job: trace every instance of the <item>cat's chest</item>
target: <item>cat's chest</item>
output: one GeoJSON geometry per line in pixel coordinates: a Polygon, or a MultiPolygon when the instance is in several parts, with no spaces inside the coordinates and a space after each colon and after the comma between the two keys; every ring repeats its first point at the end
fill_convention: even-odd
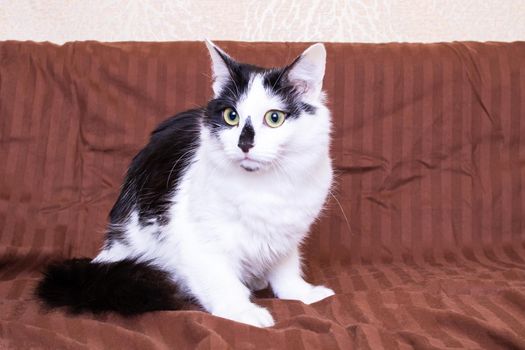
{"type": "Polygon", "coordinates": [[[292,180],[277,176],[265,178],[254,173],[253,181],[227,176],[195,176],[187,194],[184,198],[188,201],[186,216],[196,233],[192,237],[207,244],[215,250],[242,264],[243,269],[254,275],[259,275],[303,240],[312,222],[317,218],[326,198],[332,177],[330,164],[327,160],[323,167],[317,167],[315,172],[308,173],[316,177],[299,176],[292,180]]]}
{"type": "Polygon", "coordinates": [[[318,214],[324,198],[319,189],[309,189],[295,192],[293,188],[285,189],[282,184],[274,188],[260,188],[256,190],[247,190],[225,200],[226,212],[222,212],[219,219],[222,223],[221,227],[227,228],[223,237],[229,237],[223,242],[232,259],[240,261],[244,276],[260,276],[265,274],[267,268],[271,266],[303,240],[308,231],[309,227],[318,214]]]}
{"type": "Polygon", "coordinates": [[[307,188],[302,190],[289,184],[278,183],[257,188],[240,191],[234,196],[225,199],[234,209],[230,218],[241,223],[248,229],[252,231],[270,230],[285,231],[291,230],[302,227],[309,217],[316,215],[316,209],[320,203],[322,195],[319,189],[307,188]]]}
{"type": "Polygon", "coordinates": [[[287,181],[277,178],[264,179],[253,183],[244,183],[240,182],[227,188],[216,190],[216,196],[210,196],[209,203],[216,201],[214,207],[219,208],[215,213],[217,220],[222,222],[229,227],[235,227],[238,234],[243,238],[247,236],[253,240],[258,240],[267,245],[285,245],[289,241],[293,245],[306,234],[310,225],[318,215],[324,203],[331,180],[331,173],[329,167],[314,181],[308,181],[299,178],[294,181],[287,181]]]}

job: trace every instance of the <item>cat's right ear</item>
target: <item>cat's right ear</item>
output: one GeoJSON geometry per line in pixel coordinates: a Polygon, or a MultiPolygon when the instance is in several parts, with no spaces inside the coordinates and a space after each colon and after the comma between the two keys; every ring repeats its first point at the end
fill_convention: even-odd
{"type": "Polygon", "coordinates": [[[288,68],[288,78],[297,91],[307,99],[311,99],[316,100],[320,97],[325,70],[326,60],[326,50],[323,44],[318,43],[311,46],[302,53],[288,68]]]}
{"type": "Polygon", "coordinates": [[[235,62],[232,58],[221,49],[212,42],[206,38],[205,42],[209,52],[211,58],[212,82],[213,80],[212,87],[215,97],[219,96],[223,88],[231,79],[231,69],[235,62]]]}

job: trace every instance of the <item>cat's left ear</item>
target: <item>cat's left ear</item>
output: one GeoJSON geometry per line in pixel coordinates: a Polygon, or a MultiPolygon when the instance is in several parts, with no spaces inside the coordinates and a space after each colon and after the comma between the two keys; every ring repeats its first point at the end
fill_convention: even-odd
{"type": "Polygon", "coordinates": [[[205,41],[211,58],[212,66],[212,88],[216,97],[219,95],[223,88],[228,82],[231,78],[231,67],[237,63],[232,58],[221,49],[212,42],[207,39],[205,41]]]}
{"type": "Polygon", "coordinates": [[[288,79],[295,89],[307,99],[318,99],[321,93],[323,80],[325,72],[326,56],[326,50],[324,45],[320,43],[317,43],[306,49],[288,68],[288,79]]]}

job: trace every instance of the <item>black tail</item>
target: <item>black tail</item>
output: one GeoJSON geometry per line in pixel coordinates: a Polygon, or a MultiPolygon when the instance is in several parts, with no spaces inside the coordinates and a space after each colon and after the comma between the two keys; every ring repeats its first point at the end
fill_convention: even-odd
{"type": "Polygon", "coordinates": [[[127,316],[158,310],[173,310],[180,309],[185,302],[179,295],[176,285],[168,278],[168,274],[151,266],[150,264],[133,260],[126,260],[109,263],[95,263],[88,259],[73,259],[50,264],[44,273],[44,277],[37,286],[35,293],[48,307],[66,307],[71,313],[78,313],[86,311],[97,313],[112,311],[127,316]]]}

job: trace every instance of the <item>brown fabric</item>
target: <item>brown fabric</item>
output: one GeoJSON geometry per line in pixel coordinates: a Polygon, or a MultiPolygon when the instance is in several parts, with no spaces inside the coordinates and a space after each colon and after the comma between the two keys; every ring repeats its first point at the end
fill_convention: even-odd
{"type": "MultiPolygon", "coordinates": [[[[271,329],[258,329],[217,318],[197,310],[152,313],[136,318],[77,316],[42,311],[31,295],[39,271],[50,259],[95,255],[102,242],[106,216],[116,197],[127,165],[158,122],[176,112],[204,104],[210,95],[209,62],[203,43],[114,43],[79,42],[62,45],[2,42],[0,52],[0,348],[104,349],[123,348],[172,348],[385,349],[432,348],[525,349],[525,176],[525,43],[359,44],[329,44],[325,86],[334,121],[333,154],[339,179],[327,213],[314,228],[305,250],[308,280],[333,287],[337,296],[309,306],[294,301],[260,298],[256,301],[270,308],[278,324],[271,329]]],[[[265,43],[253,44],[228,42],[221,45],[237,59],[269,66],[291,61],[307,44],[265,43]]]]}

